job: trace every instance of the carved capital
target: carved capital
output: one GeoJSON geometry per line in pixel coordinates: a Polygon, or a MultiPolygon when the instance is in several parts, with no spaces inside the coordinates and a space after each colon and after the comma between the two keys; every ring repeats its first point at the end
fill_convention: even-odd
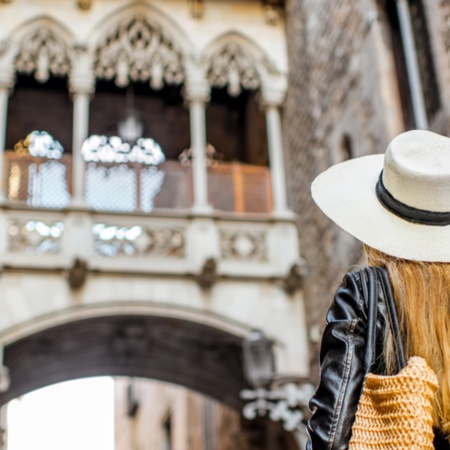
{"type": "Polygon", "coordinates": [[[200,103],[205,106],[209,102],[211,89],[209,84],[206,79],[196,78],[191,79],[187,79],[184,89],[184,98],[186,102],[189,106],[194,103],[200,103]]]}
{"type": "Polygon", "coordinates": [[[15,80],[15,75],[14,68],[11,66],[7,67],[3,66],[0,66],[0,89],[5,89],[9,91],[13,89],[15,80]]]}
{"type": "Polygon", "coordinates": [[[78,46],[76,49],[76,53],[74,58],[69,76],[69,89],[71,94],[75,96],[78,95],[89,95],[93,94],[95,87],[95,74],[93,68],[93,56],[84,47],[78,46]]]}
{"type": "Polygon", "coordinates": [[[72,71],[70,75],[69,82],[69,89],[72,96],[81,95],[91,95],[94,93],[95,85],[95,79],[93,71],[82,72],[80,71],[72,71]]]}
{"type": "Polygon", "coordinates": [[[261,105],[263,109],[274,108],[278,108],[282,106],[285,99],[287,88],[287,81],[286,77],[281,76],[277,77],[271,77],[265,80],[262,86],[261,91],[261,105]]]}

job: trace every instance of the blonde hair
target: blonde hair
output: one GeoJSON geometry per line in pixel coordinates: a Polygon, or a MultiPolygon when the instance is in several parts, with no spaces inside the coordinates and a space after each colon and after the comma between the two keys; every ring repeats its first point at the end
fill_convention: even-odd
{"type": "MultiPolygon", "coordinates": [[[[405,347],[406,356],[421,356],[435,372],[439,381],[439,389],[436,395],[434,407],[434,426],[442,430],[446,435],[450,437],[450,263],[443,263],[412,261],[394,257],[383,253],[365,245],[364,249],[370,266],[386,267],[392,286],[397,307],[400,325],[405,347]]],[[[392,371],[393,361],[392,341],[389,335],[386,339],[384,355],[388,372],[392,371]]]]}

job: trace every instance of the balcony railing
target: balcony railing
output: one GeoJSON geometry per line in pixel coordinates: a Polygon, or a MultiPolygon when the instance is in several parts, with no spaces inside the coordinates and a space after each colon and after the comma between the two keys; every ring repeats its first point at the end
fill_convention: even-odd
{"type": "MultiPolygon", "coordinates": [[[[192,170],[176,161],[167,161],[157,166],[132,163],[113,164],[93,162],[85,163],[85,198],[86,206],[94,211],[145,212],[162,209],[188,210],[193,204],[192,179],[192,170]]],[[[57,160],[18,154],[9,150],[5,155],[4,191],[6,198],[10,203],[25,206],[61,209],[70,205],[72,191],[72,162],[71,155],[66,155],[57,160]]],[[[208,169],[208,179],[209,201],[214,209],[233,213],[259,213],[266,214],[272,212],[272,197],[269,167],[247,165],[239,163],[221,163],[208,169]]]]}

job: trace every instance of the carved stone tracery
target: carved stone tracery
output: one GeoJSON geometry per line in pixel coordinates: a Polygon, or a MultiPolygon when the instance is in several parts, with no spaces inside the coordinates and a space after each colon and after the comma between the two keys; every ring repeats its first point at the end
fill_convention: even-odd
{"type": "Polygon", "coordinates": [[[157,26],[148,22],[144,16],[136,16],[129,20],[122,22],[115,31],[107,36],[100,45],[96,52],[95,65],[95,73],[99,79],[114,79],[116,84],[121,87],[128,85],[130,81],[149,81],[152,89],[161,89],[165,82],[169,84],[181,84],[184,80],[184,72],[181,52],[167,35],[157,26]]]}
{"type": "Polygon", "coordinates": [[[224,260],[254,261],[263,262],[267,260],[267,236],[265,231],[224,229],[220,229],[221,247],[221,255],[224,260]]]}
{"type": "Polygon", "coordinates": [[[33,73],[36,80],[43,83],[49,79],[50,75],[63,76],[69,73],[70,65],[70,61],[66,45],[48,28],[42,27],[22,41],[19,53],[16,59],[15,64],[17,71],[27,74],[33,73]]]}
{"type": "Polygon", "coordinates": [[[239,44],[235,43],[228,43],[210,58],[209,57],[208,79],[213,87],[223,87],[227,86],[228,92],[231,96],[236,96],[240,94],[242,88],[254,90],[260,87],[260,78],[254,62],[251,57],[243,50],[239,44]]]}

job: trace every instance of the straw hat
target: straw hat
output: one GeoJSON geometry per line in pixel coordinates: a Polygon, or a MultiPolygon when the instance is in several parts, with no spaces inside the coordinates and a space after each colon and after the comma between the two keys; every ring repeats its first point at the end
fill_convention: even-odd
{"type": "Polygon", "coordinates": [[[450,262],[450,139],[428,131],[415,130],[401,134],[392,140],[387,149],[385,155],[371,155],[358,158],[335,165],[318,176],[312,184],[312,196],[323,212],[339,226],[361,241],[372,247],[390,255],[411,260],[442,262],[450,262]]]}

